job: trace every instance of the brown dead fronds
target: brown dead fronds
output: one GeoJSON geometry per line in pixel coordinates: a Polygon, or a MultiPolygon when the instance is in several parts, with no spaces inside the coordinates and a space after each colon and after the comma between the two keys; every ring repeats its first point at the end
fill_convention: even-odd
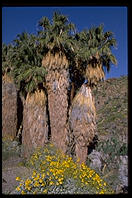
{"type": "Polygon", "coordinates": [[[12,77],[5,73],[2,77],[2,81],[6,83],[13,83],[14,81],[12,77]]]}
{"type": "Polygon", "coordinates": [[[89,107],[95,112],[96,112],[94,102],[94,100],[91,93],[91,89],[90,88],[85,86],[84,84],[81,88],[81,89],[74,98],[72,104],[72,105],[77,104],[80,106],[85,105],[89,107]]]}
{"type": "Polygon", "coordinates": [[[36,90],[38,91],[34,91],[36,92],[31,94],[28,93],[26,99],[26,104],[30,104],[33,105],[37,104],[41,106],[43,105],[44,107],[46,104],[46,96],[43,90],[36,90]]]}
{"type": "Polygon", "coordinates": [[[49,69],[58,69],[63,68],[61,69],[66,68],[68,67],[68,61],[65,55],[61,53],[55,53],[55,55],[50,52],[49,51],[46,55],[45,57],[44,55],[42,62],[42,66],[43,66],[49,69]]]}
{"type": "Polygon", "coordinates": [[[97,64],[94,68],[90,63],[87,67],[85,77],[89,80],[87,81],[91,84],[95,84],[96,85],[100,80],[104,79],[105,76],[104,71],[102,67],[102,64],[97,64]]]}

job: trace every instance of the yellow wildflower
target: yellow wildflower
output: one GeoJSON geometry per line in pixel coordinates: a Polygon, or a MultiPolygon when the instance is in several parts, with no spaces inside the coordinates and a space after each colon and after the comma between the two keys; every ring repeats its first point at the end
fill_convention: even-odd
{"type": "Polygon", "coordinates": [[[78,158],[76,162],[79,163],[80,162],[80,158],[78,158]]]}
{"type": "Polygon", "coordinates": [[[37,175],[38,179],[40,176],[39,172],[37,175]]]}
{"type": "Polygon", "coordinates": [[[84,179],[80,180],[83,182],[84,182],[84,179]]]}
{"type": "Polygon", "coordinates": [[[40,181],[38,182],[43,183],[43,180],[41,179],[38,180],[40,181]]]}
{"type": "Polygon", "coordinates": [[[104,191],[102,190],[98,193],[100,194],[104,194],[104,191]]]}
{"type": "Polygon", "coordinates": [[[33,179],[35,180],[33,181],[36,181],[40,179],[37,177],[33,179]]]}
{"type": "Polygon", "coordinates": [[[47,189],[46,188],[43,192],[43,193],[47,193],[47,189]]]}
{"type": "Polygon", "coordinates": [[[17,187],[16,190],[19,191],[21,190],[20,187],[17,187]]]}
{"type": "Polygon", "coordinates": [[[16,177],[16,181],[21,181],[21,178],[20,177],[16,177]]]}
{"type": "Polygon", "coordinates": [[[41,173],[43,174],[41,176],[43,180],[45,177],[45,173],[41,173]]]}
{"type": "Polygon", "coordinates": [[[35,176],[36,175],[36,171],[33,171],[33,174],[31,175],[35,176]]]}
{"type": "Polygon", "coordinates": [[[40,185],[37,181],[34,183],[34,187],[38,187],[40,185]]]}
{"type": "Polygon", "coordinates": [[[58,180],[59,182],[63,180],[63,178],[59,178],[58,180]]]}
{"type": "Polygon", "coordinates": [[[29,179],[28,178],[25,182],[26,187],[27,186],[31,184],[33,182],[29,179]]]}
{"type": "Polygon", "coordinates": [[[53,185],[55,183],[52,181],[50,181],[49,185],[53,185]]]}
{"type": "Polygon", "coordinates": [[[22,190],[21,192],[22,196],[24,194],[26,194],[26,192],[22,190]]]}
{"type": "Polygon", "coordinates": [[[27,189],[29,192],[31,189],[31,185],[30,187],[28,186],[24,188],[27,189]]]}

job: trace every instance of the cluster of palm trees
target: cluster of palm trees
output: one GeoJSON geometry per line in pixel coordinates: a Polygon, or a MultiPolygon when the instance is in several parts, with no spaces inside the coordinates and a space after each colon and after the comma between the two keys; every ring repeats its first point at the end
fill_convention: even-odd
{"type": "MultiPolygon", "coordinates": [[[[74,119],[73,112],[77,107],[76,103],[81,109],[82,101],[79,105],[80,97],[85,97],[87,104],[92,110],[88,112],[90,117],[94,115],[93,119],[95,120],[95,113],[94,104],[91,93],[91,87],[97,84],[100,80],[104,79],[105,75],[104,68],[106,68],[109,72],[111,63],[117,65],[117,61],[115,57],[112,53],[112,47],[117,45],[112,32],[104,32],[104,28],[102,24],[97,27],[93,27],[88,30],[84,30],[80,32],[77,32],[74,24],[69,22],[67,17],[58,12],[54,12],[52,22],[47,17],[43,17],[38,24],[40,28],[37,35],[29,34],[25,32],[17,36],[17,37],[11,44],[7,45],[3,44],[2,49],[2,71],[3,77],[6,75],[11,76],[20,91],[23,95],[25,101],[28,102],[30,97],[43,91],[46,97],[48,111],[48,116],[50,127],[50,141],[65,152],[68,152],[70,139],[70,135],[73,134],[72,138],[78,148],[76,134],[70,124],[74,119]],[[82,90],[81,94],[79,90],[82,90]]],[[[92,136],[89,134],[93,133],[92,138],[95,130],[95,121],[91,124],[90,128],[94,128],[92,132],[88,131],[89,135],[84,134],[84,136],[92,136]]],[[[75,149],[76,155],[81,158],[82,154],[78,155],[78,149],[75,149]]],[[[25,128],[24,133],[28,133],[25,128]]],[[[80,129],[80,135],[82,132],[80,127],[80,129]]],[[[77,121],[80,118],[76,117],[77,121]]],[[[87,142],[92,141],[87,139],[87,142]]],[[[87,147],[87,143],[84,147],[87,147]]],[[[79,147],[80,150],[83,147],[79,147]]],[[[85,161],[86,159],[81,160],[85,161]]],[[[82,120],[81,123],[83,125],[82,120]]]]}

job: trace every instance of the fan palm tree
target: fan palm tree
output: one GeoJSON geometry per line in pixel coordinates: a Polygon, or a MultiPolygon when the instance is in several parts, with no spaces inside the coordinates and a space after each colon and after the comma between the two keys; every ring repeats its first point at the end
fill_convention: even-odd
{"type": "Polygon", "coordinates": [[[65,152],[66,152],[67,148],[67,143],[66,141],[68,133],[68,102],[69,98],[68,93],[68,87],[70,86],[69,75],[69,67],[71,63],[72,57],[74,54],[74,49],[73,47],[74,43],[72,37],[74,33],[75,28],[74,24],[68,22],[67,17],[59,13],[55,12],[53,16],[54,17],[51,23],[48,18],[44,17],[39,21],[39,25],[43,27],[43,30],[39,32],[39,37],[42,49],[44,49],[42,65],[45,67],[48,72],[46,76],[46,85],[48,93],[48,105],[50,118],[51,132],[51,140],[54,144],[65,152]]]}
{"type": "Polygon", "coordinates": [[[45,90],[44,86],[45,78],[44,79],[46,73],[45,68],[41,67],[42,57],[39,51],[39,44],[37,38],[33,35],[29,35],[25,32],[19,35],[18,35],[16,40],[14,40],[14,53],[12,59],[13,64],[14,62],[14,67],[13,74],[15,82],[18,88],[22,94],[23,98],[24,111],[23,112],[23,126],[22,143],[24,147],[24,154],[26,158],[32,151],[35,147],[39,146],[43,146],[48,140],[48,124],[46,106],[46,97],[45,90]]]}
{"type": "Polygon", "coordinates": [[[11,44],[7,45],[4,43],[2,43],[2,80],[5,82],[13,82],[12,74],[13,66],[11,63],[11,59],[13,52],[13,46],[11,44]]]}
{"type": "Polygon", "coordinates": [[[16,136],[17,132],[17,96],[17,92],[12,75],[13,67],[11,63],[11,59],[13,50],[13,46],[11,44],[7,45],[3,43],[2,46],[2,137],[6,138],[11,139],[13,140],[16,136]],[[10,112],[9,110],[10,108],[10,112]]]}
{"type": "Polygon", "coordinates": [[[111,47],[116,45],[116,41],[113,37],[112,32],[103,32],[103,26],[101,25],[96,28],[94,27],[87,31],[85,30],[80,33],[75,35],[76,41],[74,41],[78,43],[76,50],[77,50],[76,61],[76,67],[77,67],[76,71],[81,71],[76,73],[73,83],[77,83],[76,76],[79,76],[81,73],[81,78],[84,83],[82,84],[80,89],[77,94],[76,93],[74,98],[70,109],[69,117],[69,121],[70,127],[72,134],[71,140],[74,141],[75,147],[75,153],[77,158],[80,158],[80,163],[85,162],[87,157],[88,150],[88,146],[94,137],[96,130],[96,113],[94,104],[94,100],[92,96],[91,87],[98,84],[97,83],[105,77],[104,68],[105,66],[109,72],[110,68],[110,63],[117,64],[116,57],[112,54],[111,47]],[[85,82],[83,81],[85,78],[85,82]]]}
{"type": "Polygon", "coordinates": [[[88,84],[91,86],[97,85],[97,84],[100,80],[104,79],[105,76],[104,69],[105,66],[108,72],[110,71],[110,65],[111,63],[116,65],[117,63],[117,61],[115,57],[112,53],[112,49],[111,49],[113,46],[116,47],[116,40],[113,36],[113,33],[111,32],[104,32],[103,30],[103,26],[102,24],[98,27],[93,27],[87,31],[85,30],[78,34],[79,39],[78,58],[79,59],[81,59],[81,63],[79,62],[78,66],[82,68],[80,69],[83,69],[85,75],[83,76],[88,80],[88,84]]]}

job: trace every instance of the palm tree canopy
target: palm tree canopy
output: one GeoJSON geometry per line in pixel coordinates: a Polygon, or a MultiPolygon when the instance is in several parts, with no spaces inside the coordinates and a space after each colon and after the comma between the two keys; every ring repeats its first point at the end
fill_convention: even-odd
{"type": "Polygon", "coordinates": [[[25,32],[17,36],[17,39],[14,40],[13,45],[14,52],[11,60],[13,65],[14,65],[13,75],[15,80],[15,82],[20,90],[25,94],[33,92],[38,88],[39,84],[44,82],[44,78],[46,73],[45,68],[41,67],[42,57],[42,56],[39,50],[39,44],[36,36],[31,34],[30,36],[29,34],[25,32]]]}
{"type": "MultiPolygon", "coordinates": [[[[47,17],[43,17],[38,24],[42,29],[38,33],[37,38],[34,34],[29,35],[28,33],[24,32],[18,35],[12,44],[7,45],[3,44],[2,47],[2,72],[3,74],[8,72],[9,74],[13,73],[14,78],[19,88],[21,87],[27,91],[32,92],[44,79],[45,71],[44,67],[41,67],[43,57],[47,57],[49,52],[54,60],[56,53],[56,59],[60,59],[58,57],[65,57],[72,69],[71,70],[76,76],[76,80],[80,75],[79,79],[83,78],[87,78],[89,82],[93,78],[96,82],[104,78],[104,67],[106,67],[107,71],[110,71],[111,64],[117,64],[117,61],[115,57],[112,52],[112,48],[116,46],[116,40],[113,33],[109,31],[104,32],[104,28],[102,24],[97,27],[93,27],[88,30],[84,30],[80,32],[76,33],[76,29],[74,24],[69,22],[67,17],[58,12],[54,12],[53,17],[51,22],[47,17]]],[[[59,62],[62,63],[62,61],[59,62]]]]}
{"type": "Polygon", "coordinates": [[[96,28],[97,27],[92,27],[91,29],[87,30],[85,30],[75,35],[76,40],[77,40],[79,45],[78,46],[78,53],[77,53],[79,57],[86,61],[90,61],[93,57],[97,59],[100,59],[101,57],[104,59],[106,58],[104,57],[109,57],[111,62],[114,64],[117,64],[117,61],[112,54],[111,47],[116,47],[116,40],[117,39],[113,38],[113,33],[111,32],[103,32],[103,25],[100,25],[100,26],[96,28]]]}
{"type": "Polygon", "coordinates": [[[116,65],[117,61],[115,57],[112,53],[112,47],[116,47],[116,40],[113,36],[113,33],[109,31],[108,32],[104,32],[102,23],[99,27],[92,27],[92,28],[88,30],[84,30],[81,32],[76,34],[75,36],[76,48],[76,54],[77,64],[78,68],[83,70],[82,74],[88,79],[88,81],[97,84],[97,82],[101,80],[105,77],[104,72],[104,67],[106,67],[107,71],[110,71],[110,67],[111,63],[116,65]]]}
{"type": "Polygon", "coordinates": [[[47,52],[45,49],[46,54],[49,51],[54,54],[57,52],[61,52],[63,54],[68,55],[67,57],[69,58],[69,51],[72,52],[73,52],[73,47],[74,43],[72,39],[72,35],[74,34],[75,30],[75,26],[73,23],[69,23],[68,18],[58,12],[54,12],[52,21],[51,23],[47,17],[43,17],[39,22],[39,26],[43,26],[43,30],[38,32],[39,37],[42,47],[47,49],[47,52]]]}
{"type": "Polygon", "coordinates": [[[9,76],[13,75],[11,74],[13,69],[13,64],[12,66],[11,60],[13,52],[13,46],[11,44],[7,45],[4,43],[2,45],[2,74],[5,75],[3,74],[8,74],[9,76]]]}

